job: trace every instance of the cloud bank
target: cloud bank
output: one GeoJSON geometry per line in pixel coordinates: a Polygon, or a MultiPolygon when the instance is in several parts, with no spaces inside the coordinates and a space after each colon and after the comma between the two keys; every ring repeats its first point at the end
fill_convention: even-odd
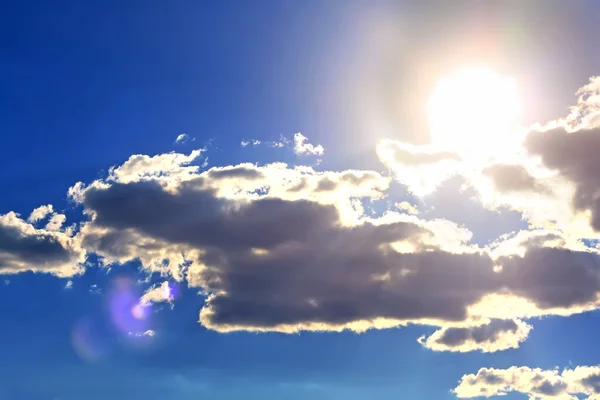
{"type": "MultiPolygon", "coordinates": [[[[390,140],[380,142],[376,152],[390,174],[367,170],[318,171],[311,167],[275,163],[260,165],[245,163],[208,168],[197,163],[204,150],[195,150],[188,154],[133,155],[121,165],[113,166],[105,177],[89,183],[77,182],[68,191],[69,198],[83,209],[83,222],[65,228],[66,218],[49,205],[34,210],[27,221],[12,212],[0,216],[0,272],[40,271],[66,277],[82,272],[87,255],[97,255],[106,266],[137,260],[146,271],[201,289],[199,322],[207,328],[222,332],[241,330],[249,331],[352,330],[358,332],[414,324],[438,327],[436,332],[418,342],[435,351],[497,351],[515,348],[532,333],[531,318],[547,315],[566,316],[600,308],[600,259],[597,249],[583,241],[599,229],[600,182],[597,178],[596,148],[600,146],[595,91],[597,78],[579,93],[578,104],[567,119],[528,129],[513,159],[497,159],[475,164],[446,150],[427,146],[414,146],[390,140]],[[485,246],[473,245],[471,231],[448,220],[422,218],[415,207],[403,199],[391,199],[396,206],[373,215],[365,211],[366,205],[389,197],[390,182],[395,178],[416,196],[429,197],[442,182],[456,175],[463,176],[484,206],[497,211],[501,205],[520,211],[530,228],[504,236],[485,246]]],[[[323,155],[323,146],[310,144],[305,136],[296,133],[293,148],[298,155],[323,155]]],[[[162,286],[150,288],[141,300],[148,303],[172,300],[162,286]]]]}

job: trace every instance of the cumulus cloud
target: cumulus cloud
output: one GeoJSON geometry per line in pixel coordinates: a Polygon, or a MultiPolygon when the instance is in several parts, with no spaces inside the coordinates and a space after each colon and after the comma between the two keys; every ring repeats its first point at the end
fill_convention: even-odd
{"type": "Polygon", "coordinates": [[[324,153],[324,149],[322,145],[314,145],[308,142],[308,138],[301,133],[296,133],[293,137],[294,145],[293,149],[295,154],[302,155],[315,155],[322,156],[324,153]]]}
{"type": "Polygon", "coordinates": [[[294,332],[301,330],[356,330],[391,327],[411,323],[438,326],[442,328],[421,342],[434,350],[463,351],[473,350],[494,351],[517,347],[532,328],[521,319],[550,314],[569,315],[598,307],[600,260],[596,252],[549,235],[547,239],[504,238],[492,248],[479,248],[469,244],[472,233],[445,220],[425,220],[405,212],[387,212],[376,218],[367,217],[352,201],[382,198],[390,180],[373,171],[318,172],[308,167],[290,167],[284,164],[226,166],[200,171],[188,165],[189,156],[169,154],[166,171],[158,173],[163,157],[133,157],[145,161],[113,168],[107,178],[73,190],[90,218],[78,235],[84,247],[116,263],[137,259],[146,267],[200,288],[207,295],[199,320],[205,326],[220,332],[238,330],[294,332]]]}
{"type": "MultiPolygon", "coordinates": [[[[12,274],[25,271],[47,272],[64,277],[72,276],[82,271],[82,264],[85,260],[85,252],[75,238],[71,237],[67,233],[56,230],[39,229],[22,219],[14,211],[0,216],[0,274],[12,274]]],[[[40,215],[47,215],[46,211],[39,213],[40,207],[33,212],[35,222],[40,215]]],[[[45,206],[46,210],[51,210],[51,206],[45,206]]]]}
{"type": "Polygon", "coordinates": [[[595,231],[600,231],[600,178],[597,173],[600,167],[600,161],[598,154],[600,147],[600,127],[568,132],[565,127],[559,127],[548,131],[533,132],[527,137],[526,146],[531,154],[539,156],[546,167],[559,173],[575,185],[575,192],[571,203],[575,209],[581,211],[589,211],[591,215],[590,222],[595,231]]]}
{"type": "Polygon", "coordinates": [[[417,207],[413,205],[406,201],[401,201],[403,202],[396,203],[396,207],[401,210],[413,215],[417,215],[420,213],[417,207]]]}
{"type": "Polygon", "coordinates": [[[419,339],[419,343],[435,351],[450,351],[467,352],[477,350],[484,352],[492,352],[510,349],[519,347],[519,344],[526,339],[532,327],[529,325],[519,320],[503,320],[495,319],[479,326],[457,327],[445,327],[438,330],[428,337],[423,336],[419,339]]]}
{"type": "Polygon", "coordinates": [[[506,141],[505,146],[484,159],[465,160],[452,153],[434,148],[430,145],[415,146],[392,140],[382,140],[377,147],[378,157],[392,172],[396,180],[407,186],[411,193],[421,197],[431,195],[441,183],[456,175],[463,176],[467,186],[473,187],[479,201],[487,208],[494,210],[509,209],[520,212],[530,227],[560,229],[572,236],[600,238],[600,183],[595,173],[600,166],[596,156],[600,147],[600,77],[592,77],[589,83],[576,92],[577,101],[565,118],[508,132],[514,140],[506,141]]]}
{"type": "Polygon", "coordinates": [[[584,367],[578,367],[574,369],[555,370],[543,370],[538,368],[520,367],[515,366],[507,369],[481,368],[476,374],[463,375],[454,392],[458,398],[470,398],[503,396],[512,392],[522,393],[533,399],[553,399],[576,400],[582,397],[591,400],[600,398],[600,367],[596,366],[584,367]]]}

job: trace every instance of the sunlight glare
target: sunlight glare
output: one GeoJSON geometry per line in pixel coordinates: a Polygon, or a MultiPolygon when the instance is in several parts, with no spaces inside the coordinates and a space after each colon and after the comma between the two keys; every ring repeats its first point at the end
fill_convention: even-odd
{"type": "Polygon", "coordinates": [[[516,124],[520,109],[519,99],[515,79],[499,75],[489,70],[480,68],[467,68],[459,71],[453,75],[442,77],[437,83],[428,103],[428,114],[430,125],[430,136],[432,144],[441,148],[458,153],[463,158],[469,160],[482,157],[489,158],[506,148],[516,124]]]}

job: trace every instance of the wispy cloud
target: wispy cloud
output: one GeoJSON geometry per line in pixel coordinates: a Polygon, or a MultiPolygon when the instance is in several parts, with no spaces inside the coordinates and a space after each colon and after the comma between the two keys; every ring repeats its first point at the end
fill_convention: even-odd
{"type": "Polygon", "coordinates": [[[261,144],[261,141],[257,139],[251,139],[249,140],[242,140],[241,142],[241,146],[244,147],[251,145],[254,147],[255,147],[261,144]]]}
{"type": "Polygon", "coordinates": [[[192,137],[186,133],[182,133],[177,136],[174,142],[176,144],[183,144],[191,142],[195,140],[196,139],[192,137]]]}

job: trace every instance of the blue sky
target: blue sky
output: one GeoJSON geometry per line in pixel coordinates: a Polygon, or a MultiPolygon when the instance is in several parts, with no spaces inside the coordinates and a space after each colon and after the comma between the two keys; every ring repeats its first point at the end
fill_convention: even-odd
{"type": "Polygon", "coordinates": [[[269,1],[107,1],[97,4],[69,1],[5,3],[0,22],[0,240],[0,400],[153,399],[168,397],[180,399],[453,399],[506,394],[505,398],[573,399],[600,396],[596,332],[600,302],[599,198],[600,100],[600,58],[594,38],[600,37],[600,6],[590,1],[269,1]],[[442,94],[441,108],[426,108],[444,76],[461,87],[442,94]],[[507,112],[518,101],[518,116],[507,112]]]}

